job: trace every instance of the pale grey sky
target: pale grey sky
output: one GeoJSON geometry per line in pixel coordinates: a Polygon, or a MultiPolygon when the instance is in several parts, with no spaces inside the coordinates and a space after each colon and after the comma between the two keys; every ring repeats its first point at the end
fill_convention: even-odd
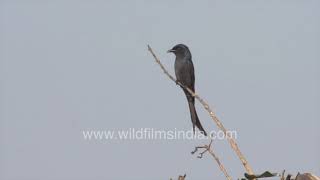
{"type": "MultiPolygon", "coordinates": [[[[64,1],[14,0],[0,0],[0,9],[0,180],[38,180],[165,179],[186,173],[189,179],[224,179],[213,159],[208,156],[200,160],[190,154],[194,146],[204,143],[196,141],[84,141],[81,130],[92,129],[102,130],[145,127],[190,130],[191,123],[186,100],[182,91],[162,73],[145,47],[149,43],[169,70],[173,72],[174,57],[165,52],[177,43],[185,43],[191,48],[196,73],[196,89],[201,96],[208,100],[226,127],[238,132],[238,144],[256,173],[268,170],[279,172],[285,169],[291,173],[310,172],[320,175],[320,120],[320,1],[310,0],[224,1],[136,1],[68,0],[64,1]]],[[[216,141],[213,146],[233,178],[241,177],[244,172],[240,162],[225,141],[216,141]]],[[[217,129],[198,102],[197,107],[200,120],[208,131],[217,129]]]]}

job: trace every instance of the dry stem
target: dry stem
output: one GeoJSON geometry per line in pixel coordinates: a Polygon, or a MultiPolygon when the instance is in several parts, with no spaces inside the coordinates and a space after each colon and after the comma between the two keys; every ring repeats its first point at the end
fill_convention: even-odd
{"type": "Polygon", "coordinates": [[[200,152],[198,156],[196,157],[201,158],[202,158],[205,153],[208,152],[215,160],[219,166],[220,170],[224,173],[225,177],[229,180],[231,180],[231,178],[227,172],[223,165],[220,161],[218,157],[215,153],[212,147],[212,143],[213,141],[211,138],[209,145],[199,146],[195,147],[195,150],[191,152],[192,154],[196,153],[199,149],[204,149],[204,151],[200,152]]]}

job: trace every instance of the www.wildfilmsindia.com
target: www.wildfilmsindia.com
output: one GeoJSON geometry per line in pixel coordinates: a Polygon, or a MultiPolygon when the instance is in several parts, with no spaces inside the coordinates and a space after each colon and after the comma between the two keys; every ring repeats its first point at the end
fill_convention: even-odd
{"type": "Polygon", "coordinates": [[[82,133],[84,140],[97,140],[95,141],[104,140],[182,140],[205,139],[217,139],[219,140],[232,138],[236,140],[238,136],[237,131],[226,131],[225,133],[222,131],[210,131],[209,136],[205,136],[200,132],[196,131],[195,134],[192,129],[187,131],[183,130],[177,130],[176,128],[173,130],[162,130],[151,128],[127,128],[129,129],[117,130],[83,130],[82,133]]]}

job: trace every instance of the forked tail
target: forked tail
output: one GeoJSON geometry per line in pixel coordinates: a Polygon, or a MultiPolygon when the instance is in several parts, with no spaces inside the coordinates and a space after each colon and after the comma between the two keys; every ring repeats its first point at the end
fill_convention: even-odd
{"type": "Polygon", "coordinates": [[[203,133],[206,137],[207,135],[207,134],[203,127],[202,126],[198,117],[195,107],[194,102],[194,98],[193,101],[191,100],[187,97],[190,111],[191,118],[193,126],[193,130],[195,134],[195,126],[199,129],[201,133],[203,133]]]}

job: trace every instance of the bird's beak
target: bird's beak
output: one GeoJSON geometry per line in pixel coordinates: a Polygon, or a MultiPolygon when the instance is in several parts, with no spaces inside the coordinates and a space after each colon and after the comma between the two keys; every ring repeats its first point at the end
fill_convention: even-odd
{"type": "Polygon", "coordinates": [[[174,53],[176,51],[172,49],[171,49],[166,52],[168,53],[174,53]]]}

